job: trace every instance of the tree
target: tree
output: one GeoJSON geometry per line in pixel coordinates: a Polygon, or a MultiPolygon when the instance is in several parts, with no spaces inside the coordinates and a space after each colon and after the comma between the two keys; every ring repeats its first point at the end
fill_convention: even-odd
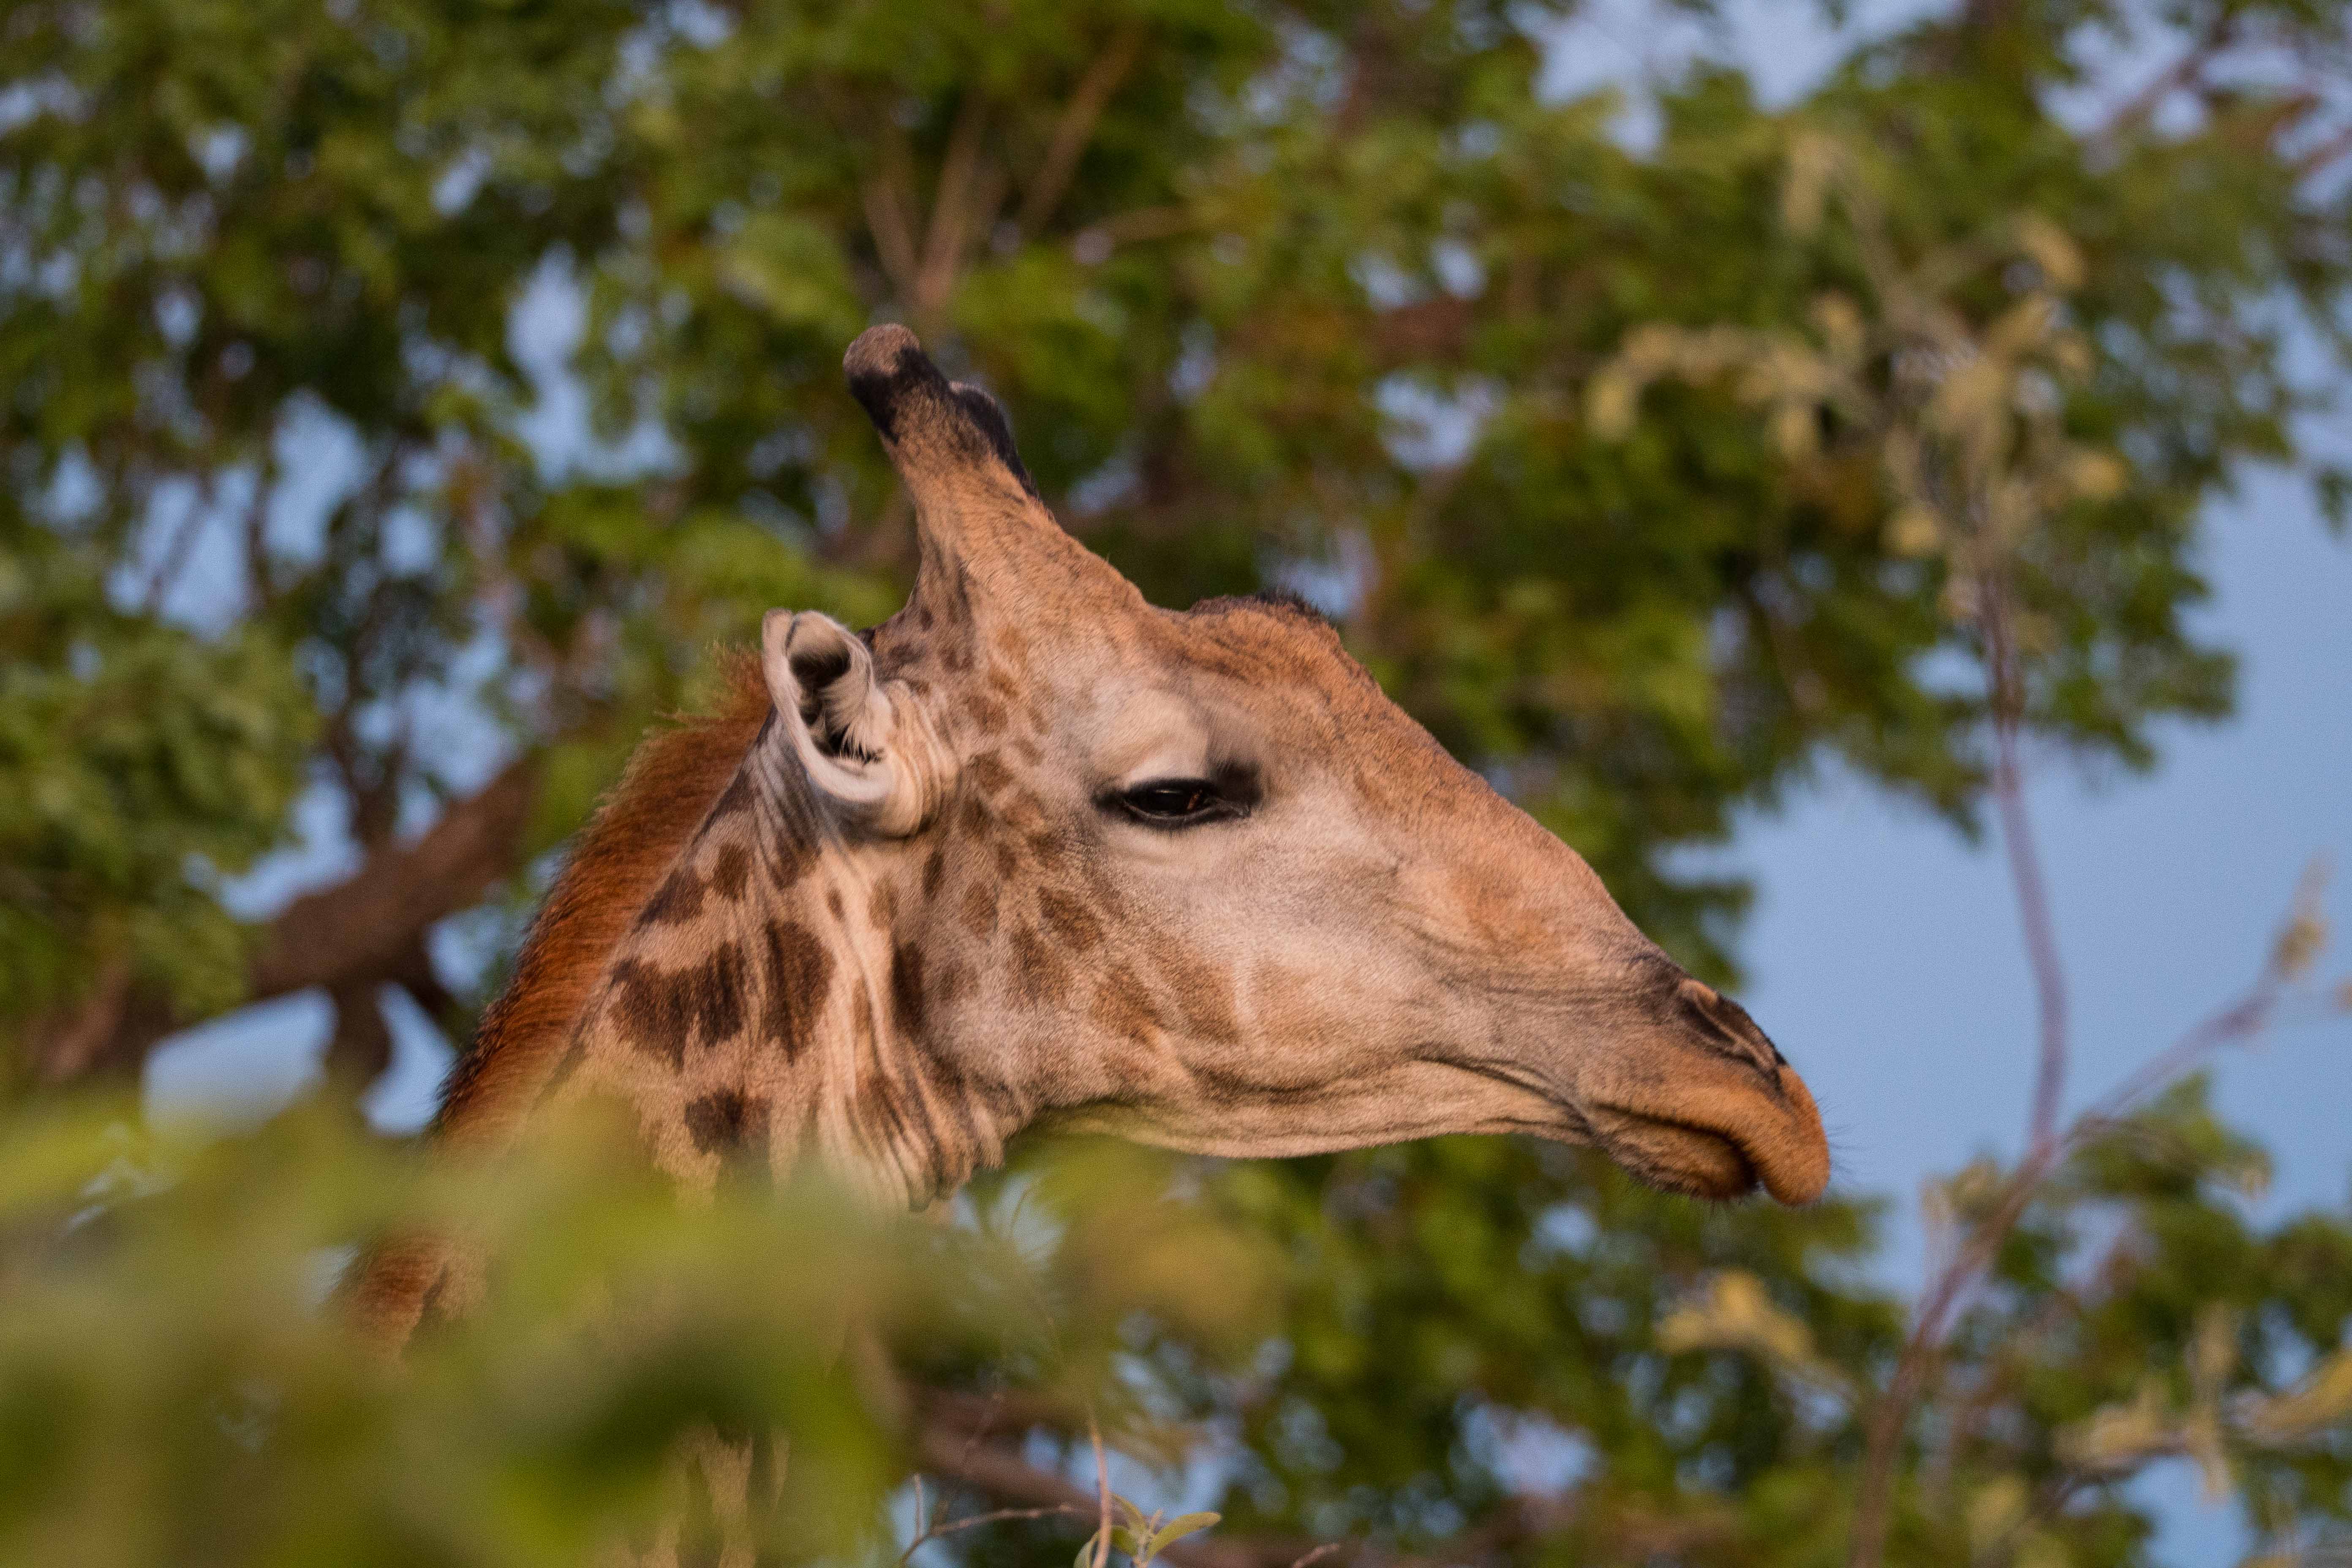
{"type": "MultiPolygon", "coordinates": [[[[908,575],[906,510],[837,380],[841,345],[870,319],[898,315],[1003,398],[1055,510],[1163,603],[1282,581],[1312,591],[1399,700],[1587,853],[1630,911],[1687,963],[1727,974],[1742,889],[1678,874],[1673,856],[1834,757],[1971,827],[2028,739],[2147,766],[2151,721],[2227,711],[2228,657],[2189,637],[2200,506],[2248,460],[2290,461],[2319,392],[2285,369],[2290,332],[2343,369],[2348,142],[2326,88],[2345,66],[2345,14],[2327,5],[1978,5],[1862,47],[1796,105],[1762,109],[1738,68],[1707,65],[1661,89],[1655,145],[1623,145],[1608,100],[1547,100],[1538,66],[1562,7],[1467,5],[690,5],[24,0],[0,19],[0,438],[13,483],[0,507],[0,1016],[20,1085],[130,1073],[170,1030],[239,1003],[318,985],[337,1003],[334,1078],[347,1096],[385,1059],[381,988],[400,985],[460,1040],[480,994],[435,969],[424,939],[442,920],[526,889],[653,714],[691,700],[702,650],[778,603],[876,619],[908,575]],[[310,798],[349,823],[351,873],[257,921],[223,900],[310,798]],[[2086,38],[2151,68],[2123,85],[2081,65],[2086,38]],[[584,388],[598,440],[548,436],[584,388]],[[530,326],[576,301],[576,338],[530,326]]],[[[1459,1529],[1486,1550],[1809,1558],[1874,1440],[1844,1395],[1891,1376],[1912,1331],[1838,1269],[1871,1245],[1865,1213],[1719,1216],[1646,1196],[1559,1150],[1453,1144],[1215,1174],[1200,1201],[1281,1251],[1286,1357],[1236,1380],[1177,1336],[1126,1347],[1166,1394],[1235,1433],[1227,1523],[1168,1558],[1372,1537],[1410,1551],[1459,1529]],[[1507,1455],[1542,1444],[1601,1457],[1571,1509],[1515,1496],[1507,1455]]],[[[2123,1205],[2175,1275],[2207,1245],[2248,1259],[2240,1349],[2326,1354],[2346,1310],[2317,1279],[2341,1221],[2261,1237],[2212,1196],[2227,1139],[2180,1100],[2034,1173],[1991,1261],[2006,1297],[1953,1334],[1989,1391],[1968,1419],[2031,1452],[1884,1441],[1899,1553],[1933,1560],[1975,1508],[1996,1556],[2031,1539],[2128,1561],[2137,1518],[2042,1440],[2134,1392],[2121,1369],[2189,1367],[2132,1432],[2221,1431],[2221,1389],[2288,1388],[2256,1359],[2225,1371],[2210,1295],[2067,1297],[2059,1265],[2085,1205],[2123,1205]],[[2115,1137],[2189,1150],[2124,1176],[2115,1137]],[[2113,1312],[2112,1359],[2065,1360],[2113,1312]]],[[[1012,1461],[982,1355],[921,1369],[930,1468],[1003,1507],[1074,1507],[1071,1478],[1012,1461]]],[[[2281,1532],[2343,1510],[2326,1457],[2252,1472],[2281,1532]]],[[[1063,1528],[1045,1516],[961,1532],[962,1550],[1063,1528]]]]}
{"type": "MultiPolygon", "coordinates": [[[[317,943],[314,963],[247,963],[246,995],[322,984],[341,1001],[353,1080],[382,1056],[375,988],[403,984],[460,1033],[465,1017],[413,940],[561,839],[648,713],[679,702],[701,647],[775,601],[877,615],[906,570],[904,510],[835,384],[839,344],[876,313],[904,312],[1005,397],[1062,515],[1163,600],[1286,580],[1315,584],[1391,689],[1592,856],[1632,910],[1686,956],[1722,971],[1740,889],[1675,877],[1663,859],[1832,753],[1964,820],[1985,777],[1981,705],[1920,673],[1959,644],[1885,473],[1828,447],[1798,452],[1722,395],[1696,388],[1620,442],[1583,417],[1591,376],[1645,322],[1791,328],[1867,264],[1835,226],[1803,236],[1780,223],[1789,138],[1808,124],[1894,149],[1886,221],[1897,248],[1968,245],[2021,213],[2070,235],[2085,272],[2068,306],[2095,358],[2066,419],[2131,458],[2045,569],[2063,595],[2035,729],[2142,764],[2150,717],[2223,710],[2227,660],[2184,636],[2197,504],[2244,458],[2292,456],[2296,388],[2273,354],[2283,310],[2329,333],[2342,212],[2308,191],[2336,154],[2317,98],[2235,83],[2229,50],[2273,38],[2316,72],[2336,43],[2329,16],[2231,8],[2199,23],[2164,86],[2205,116],[2189,134],[2158,134],[2151,100],[2084,134],[2044,110],[2044,90],[2074,83],[2065,39],[2127,21],[2091,6],[1982,16],[1876,46],[1789,114],[1759,112],[1735,71],[1701,72],[1666,94],[1660,145],[1638,154],[1610,139],[1606,102],[1547,103],[1535,89],[1542,14],[1454,7],[1010,6],[953,18],[883,7],[247,7],[234,20],[157,4],[22,5],[12,13],[7,344],[12,645],[25,671],[131,668],[135,637],[268,666],[192,681],[169,780],[131,800],[111,784],[23,785],[7,829],[29,916],[9,945],[13,1026],[50,1075],[136,1060],[169,1026],[226,1005],[232,926],[186,861],[232,874],[282,833],[296,784],[326,790],[404,898],[306,906],[306,933],[404,926],[397,941],[317,943]],[[517,357],[517,302],[567,278],[592,307],[572,355],[613,437],[645,423],[663,434],[636,472],[529,444],[559,389],[517,357]],[[423,729],[452,696],[482,714],[518,771],[437,754],[423,729]],[[186,781],[235,767],[252,773],[226,813],[186,781]],[[383,860],[446,805],[444,853],[383,860]],[[255,698],[238,723],[192,710],[229,684],[255,698]]],[[[102,728],[104,680],[25,696],[11,777],[92,755],[28,738],[102,728]]]]}

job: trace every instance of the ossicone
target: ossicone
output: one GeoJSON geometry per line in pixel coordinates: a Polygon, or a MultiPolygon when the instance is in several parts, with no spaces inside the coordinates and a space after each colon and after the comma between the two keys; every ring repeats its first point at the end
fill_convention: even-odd
{"type": "Polygon", "coordinates": [[[852,394],[866,410],[903,475],[914,485],[919,477],[958,468],[1000,467],[1033,501],[1038,493],[1015,447],[1006,413],[986,391],[970,384],[950,383],[924,351],[915,334],[902,324],[887,323],[868,329],[852,342],[843,363],[852,394]]]}

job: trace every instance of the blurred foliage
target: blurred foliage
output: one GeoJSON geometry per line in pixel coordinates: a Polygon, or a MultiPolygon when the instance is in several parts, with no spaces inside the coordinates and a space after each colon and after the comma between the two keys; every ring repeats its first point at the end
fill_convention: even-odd
{"type": "MultiPolygon", "coordinates": [[[[1323,1164],[1315,1195],[1256,1165],[1203,1190],[1197,1163],[1097,1144],[1033,1150],[936,1221],[880,1221],[821,1189],[734,1183],[691,1206],[633,1167],[618,1129],[583,1121],[496,1164],[417,1161],[315,1108],[236,1137],[191,1140],[86,1100],[13,1114],[0,1146],[0,1558],[52,1563],[583,1563],[614,1541],[755,1539],[772,1561],[896,1559],[934,1400],[1010,1407],[1026,1443],[1094,1493],[1088,1421],[1223,1516],[1154,1518],[1116,1500],[1118,1556],[1285,1563],[1317,1542],[1412,1552],[1452,1538],[1454,1560],[1787,1565],[1839,1562],[1868,1394],[1901,1342],[1905,1313],[1856,1273],[1876,1239],[1869,1209],[1836,1201],[1801,1213],[1705,1206],[1639,1188],[1591,1152],[1483,1139],[1323,1164]],[[359,1239],[417,1226],[469,1237],[490,1263],[478,1302],[391,1361],[349,1331],[331,1292],[359,1239]],[[733,1474],[751,1505],[713,1503],[708,1478],[733,1474]],[[1254,1555],[1181,1558],[1183,1540],[1254,1555]]],[[[2288,1558],[2352,1542],[2352,1216],[2339,1210],[2252,1224],[2244,1203],[2266,1171],[2260,1151],[2217,1122],[2196,1079],[2092,1136],[2036,1196],[1952,1337],[1905,1461],[1895,1563],[2107,1563],[2147,1562],[2142,1470],[2186,1456],[2288,1558]]],[[[1040,1508],[998,1521],[935,1478],[916,1505],[940,1522],[927,1561],[1063,1563],[1096,1529],[1092,1508],[1040,1508]]],[[[1979,1166],[1954,1179],[1947,1208],[1959,1215],[2000,1173],[1979,1166]]]]}
{"type": "Polygon", "coordinates": [[[13,1118],[0,1162],[0,1557],[48,1563],[580,1564],[615,1540],[651,1540],[666,1521],[696,1514],[697,1466],[718,1462],[719,1435],[761,1434],[762,1545],[793,1556],[853,1553],[874,1534],[884,1499],[908,1472],[908,1434],[885,1415],[887,1367],[844,1346],[908,1342],[923,1357],[986,1362],[1043,1394],[1078,1399],[1100,1384],[1120,1320],[1139,1315],[1213,1347],[1264,1327],[1250,1244],[1167,1209],[1131,1164],[1090,1164],[1083,1215],[1034,1204],[1024,1248],[989,1227],[877,1222],[822,1187],[777,1192],[740,1184],[689,1211],[649,1172],[635,1179],[620,1130],[591,1123],[558,1129],[492,1172],[451,1161],[421,1164],[324,1113],[294,1114],[252,1134],[210,1142],[145,1132],[96,1105],[13,1118]],[[329,1294],[356,1240],[396,1226],[467,1236],[494,1262],[477,1309],[425,1336],[398,1363],[352,1335],[329,1294]]]}
{"type": "MultiPolygon", "coordinates": [[[[753,0],[16,0],[0,11],[0,1009],[21,1087],[83,1005],[142,987],[185,1023],[234,1006],[256,932],[222,902],[316,795],[336,805],[363,861],[400,843],[516,753],[537,763],[515,865],[561,844],[654,714],[693,701],[705,649],[777,605],[880,619],[910,571],[905,504],[837,374],[846,339],[887,316],[1002,395],[1055,511],[1163,604],[1279,582],[1311,591],[1398,700],[1591,858],[1632,914],[1685,962],[1725,976],[1744,889],[1675,858],[1832,760],[1968,826],[1987,783],[1994,665],[2032,734],[2088,756],[2147,766],[2158,721],[2227,711],[2229,658],[2192,637],[2202,507],[2250,460],[2299,461],[2301,420],[2346,365],[2345,8],[2315,0],[1976,3],[1856,49],[1792,103],[1768,109],[1738,68],[1701,64],[1655,91],[1654,136],[1625,133],[1622,96],[1546,93],[1544,55],[1568,4],[994,0],[982,7],[753,0]]],[[[682,1432],[794,1433],[776,1546],[857,1556],[916,1462],[920,1408],[870,1380],[1034,1403],[1023,1452],[1087,1479],[1086,1401],[1129,1456],[1193,1456],[1190,1489],[1226,1517],[1161,1560],[1263,1541],[1274,1564],[1342,1539],[1519,1563],[1841,1561],[1868,1411],[1906,1342],[1904,1307],[1868,1283],[1874,1211],[1711,1209],[1640,1191],[1593,1155],[1491,1140],[1234,1168],[1034,1149],[931,1231],[871,1230],[815,1195],[729,1194],[707,1214],[592,1174],[572,1144],[517,1173],[421,1172],[321,1114],[223,1142],[178,1144],[131,1118],[22,1103],[0,1146],[0,1556],[35,1562],[558,1562],[677,1511],[682,1432]],[[462,1219],[496,1241],[499,1288],[395,1376],[354,1353],[320,1302],[339,1248],[418,1217],[462,1219]],[[872,1322],[894,1354],[857,1356],[849,1322],[872,1322]]],[[[2182,1456],[2230,1489],[2281,1561],[2342,1546],[2352,1234],[2341,1211],[2255,1226],[2233,1195],[2261,1163],[2188,1089],[2096,1137],[2036,1194],[1903,1434],[1890,1561],[2147,1563],[2145,1467],[2182,1456]]],[[[1092,1525],[1057,1512],[973,1527],[983,1500],[932,1496],[930,1558],[1064,1563],[1092,1525]]],[[[1966,1172],[1937,1200],[1964,1218],[2003,1177],[1966,1172]]],[[[2352,481],[2305,462],[2323,504],[2352,481]]]]}
{"type": "Polygon", "coordinates": [[[119,612],[72,554],[35,535],[25,552],[0,560],[0,989],[12,1013],[36,1014],[68,1000],[97,963],[138,968],[198,1016],[236,1004],[246,931],[216,902],[217,872],[241,868],[278,842],[316,725],[293,673],[265,631],[246,627],[206,640],[163,622],[119,612]]]}

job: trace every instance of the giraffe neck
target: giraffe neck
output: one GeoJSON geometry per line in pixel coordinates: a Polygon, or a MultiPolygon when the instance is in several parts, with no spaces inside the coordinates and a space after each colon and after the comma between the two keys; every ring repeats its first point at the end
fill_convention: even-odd
{"type": "Polygon", "coordinates": [[[877,1202],[919,1205],[1001,1159],[1004,1140],[1033,1110],[1008,1083],[971,1081],[929,1035],[921,954],[893,934],[908,891],[894,873],[903,859],[845,842],[821,811],[798,762],[771,725],[614,949],[551,1092],[564,1097],[615,1093],[634,1108],[657,1164],[691,1189],[707,1188],[730,1160],[764,1163],[780,1175],[812,1155],[877,1202]]]}

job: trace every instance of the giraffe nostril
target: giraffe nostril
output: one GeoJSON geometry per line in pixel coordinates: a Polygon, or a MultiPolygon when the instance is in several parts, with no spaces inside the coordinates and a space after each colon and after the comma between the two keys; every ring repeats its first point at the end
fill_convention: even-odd
{"type": "Polygon", "coordinates": [[[1702,1037],[1723,1051],[1749,1062],[1770,1077],[1787,1064],[1781,1052],[1754,1022],[1743,1006],[1696,979],[1685,978],[1676,986],[1676,999],[1685,1021],[1702,1037]]]}

